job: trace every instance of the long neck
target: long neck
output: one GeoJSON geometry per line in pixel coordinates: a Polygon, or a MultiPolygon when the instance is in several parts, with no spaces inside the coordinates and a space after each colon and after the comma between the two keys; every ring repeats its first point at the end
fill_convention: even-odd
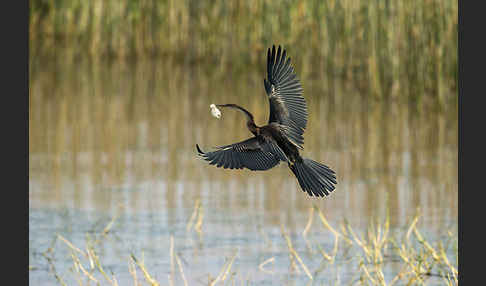
{"type": "Polygon", "coordinates": [[[222,107],[220,108],[226,107],[235,109],[240,111],[244,113],[247,118],[247,126],[250,131],[251,132],[256,135],[257,135],[259,127],[256,126],[253,115],[247,110],[242,107],[235,104],[224,104],[222,105],[215,105],[218,107],[222,107]]]}
{"type": "Polygon", "coordinates": [[[255,134],[253,135],[258,135],[259,133],[259,127],[257,126],[256,125],[253,121],[254,120],[250,121],[251,120],[247,121],[247,126],[251,133],[255,134]]]}

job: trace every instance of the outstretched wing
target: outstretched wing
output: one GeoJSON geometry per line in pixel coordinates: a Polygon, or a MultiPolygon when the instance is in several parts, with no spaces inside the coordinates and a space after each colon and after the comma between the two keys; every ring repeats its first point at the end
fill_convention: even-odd
{"type": "Polygon", "coordinates": [[[240,169],[247,168],[251,170],[267,170],[277,165],[281,160],[286,161],[285,155],[275,142],[263,140],[258,140],[257,137],[253,137],[238,143],[219,147],[215,151],[209,152],[203,152],[196,143],[196,146],[200,156],[211,164],[220,167],[232,169],[240,169]]]}
{"type": "Polygon", "coordinates": [[[303,134],[306,127],[308,114],[305,100],[302,94],[303,89],[290,63],[290,58],[286,58],[286,53],[279,45],[277,53],[273,45],[272,50],[268,49],[267,60],[267,75],[268,79],[264,79],[264,83],[267,94],[269,98],[270,108],[269,124],[274,123],[280,124],[288,137],[297,147],[302,148],[303,140],[303,134]]]}

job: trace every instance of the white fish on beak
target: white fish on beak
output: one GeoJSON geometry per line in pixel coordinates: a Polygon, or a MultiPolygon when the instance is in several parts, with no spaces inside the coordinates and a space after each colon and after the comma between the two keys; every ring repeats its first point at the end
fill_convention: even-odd
{"type": "Polygon", "coordinates": [[[217,108],[215,104],[211,104],[210,107],[212,116],[213,116],[219,119],[221,116],[221,111],[217,108]]]}

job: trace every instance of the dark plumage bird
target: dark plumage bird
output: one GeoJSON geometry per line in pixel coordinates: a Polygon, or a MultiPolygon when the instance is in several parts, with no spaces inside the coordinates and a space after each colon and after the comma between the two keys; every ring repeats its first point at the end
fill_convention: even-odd
{"type": "Polygon", "coordinates": [[[229,104],[215,105],[220,108],[232,108],[243,112],[247,118],[247,127],[254,136],[241,142],[219,147],[213,152],[203,152],[196,143],[196,147],[200,156],[211,164],[220,167],[233,169],[268,170],[279,164],[280,161],[287,162],[288,166],[296,177],[302,189],[311,196],[326,196],[335,189],[336,179],[335,172],[327,166],[307,158],[302,158],[298,151],[303,148],[303,134],[306,127],[308,116],[306,102],[302,94],[303,89],[290,63],[290,58],[286,58],[286,51],[279,46],[278,50],[274,47],[268,49],[267,60],[267,79],[264,79],[264,86],[269,99],[270,111],[268,124],[260,127],[255,124],[253,115],[245,109],[235,104],[229,104]]]}

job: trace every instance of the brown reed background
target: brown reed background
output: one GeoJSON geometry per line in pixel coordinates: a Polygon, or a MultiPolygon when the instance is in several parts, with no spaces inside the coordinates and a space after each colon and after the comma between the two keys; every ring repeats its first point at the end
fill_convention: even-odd
{"type": "Polygon", "coordinates": [[[73,0],[67,1],[35,0],[30,2],[30,49],[31,59],[40,56],[45,58],[62,56],[63,61],[74,62],[78,59],[89,57],[95,60],[118,60],[163,57],[173,58],[175,62],[189,64],[204,62],[209,66],[223,70],[239,70],[260,64],[264,60],[266,48],[275,43],[284,45],[290,50],[302,78],[325,73],[327,78],[323,82],[330,94],[334,95],[335,81],[346,82],[357,88],[361,94],[378,98],[406,97],[419,105],[430,98],[435,105],[457,104],[457,32],[458,12],[457,1],[447,0],[388,1],[380,0],[358,1],[351,0],[335,1],[304,0],[300,1],[276,1],[254,0],[245,1],[149,0],[73,0]]]}

